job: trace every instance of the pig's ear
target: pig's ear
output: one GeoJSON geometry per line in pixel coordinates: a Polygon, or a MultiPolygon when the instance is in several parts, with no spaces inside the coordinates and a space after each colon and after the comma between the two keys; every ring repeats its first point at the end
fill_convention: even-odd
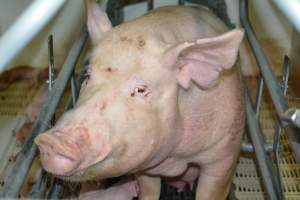
{"type": "Polygon", "coordinates": [[[168,49],[165,55],[165,60],[168,66],[176,66],[177,78],[179,85],[186,89],[189,87],[191,80],[203,88],[209,88],[214,86],[217,81],[219,77],[221,72],[225,69],[230,69],[234,64],[236,60],[237,56],[238,49],[244,35],[244,31],[239,29],[235,29],[237,30],[230,31],[222,35],[216,37],[200,39],[194,42],[185,42],[177,45],[168,49]]]}
{"type": "Polygon", "coordinates": [[[96,2],[95,0],[85,0],[85,4],[87,16],[87,25],[90,36],[93,44],[97,43],[97,42],[101,37],[103,33],[108,31],[111,30],[112,26],[112,25],[107,15],[96,2]]]}

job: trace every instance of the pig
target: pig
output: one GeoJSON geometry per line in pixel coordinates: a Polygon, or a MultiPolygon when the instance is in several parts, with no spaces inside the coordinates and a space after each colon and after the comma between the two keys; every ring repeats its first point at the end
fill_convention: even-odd
{"type": "Polygon", "coordinates": [[[160,193],[161,177],[178,177],[178,181],[189,182],[199,176],[196,192],[196,200],[221,200],[226,198],[239,153],[244,127],[244,107],[243,92],[238,69],[234,67],[239,46],[245,33],[240,29],[229,30],[209,9],[202,7],[167,6],[152,11],[141,17],[113,28],[107,16],[93,0],[86,0],[86,4],[88,29],[93,46],[87,78],[80,89],[80,94],[75,108],[62,115],[54,127],[39,135],[34,139],[39,148],[43,169],[56,176],[71,181],[80,181],[116,177],[126,174],[134,174],[138,182],[140,200],[158,200],[160,193]],[[185,174],[194,174],[186,180],[185,174]],[[192,166],[193,173],[188,172],[192,166]]]}

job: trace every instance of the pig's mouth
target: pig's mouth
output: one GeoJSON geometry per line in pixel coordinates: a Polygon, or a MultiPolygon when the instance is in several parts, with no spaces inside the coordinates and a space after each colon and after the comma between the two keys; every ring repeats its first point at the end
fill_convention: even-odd
{"type": "Polygon", "coordinates": [[[57,137],[49,134],[42,134],[35,139],[35,142],[38,146],[40,151],[42,164],[45,170],[55,175],[60,176],[69,176],[73,174],[78,168],[79,167],[82,160],[78,154],[73,151],[62,144],[57,137]]]}

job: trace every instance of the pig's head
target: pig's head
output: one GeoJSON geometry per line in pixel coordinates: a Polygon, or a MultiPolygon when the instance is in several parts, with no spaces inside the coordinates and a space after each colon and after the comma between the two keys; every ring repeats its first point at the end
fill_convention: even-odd
{"type": "Polygon", "coordinates": [[[74,109],[65,113],[54,127],[46,132],[39,135],[35,140],[40,150],[42,165],[47,171],[63,178],[67,176],[69,180],[80,180],[118,176],[122,174],[152,167],[162,161],[176,146],[180,141],[180,134],[182,130],[181,114],[178,108],[178,90],[189,90],[189,85],[193,83],[204,89],[213,87],[218,79],[221,72],[225,69],[231,68],[236,60],[237,51],[243,35],[242,30],[235,30],[216,37],[200,39],[196,41],[168,44],[160,36],[154,35],[131,23],[126,24],[113,28],[105,13],[92,1],[87,0],[88,28],[94,48],[87,78],[83,84],[78,101],[74,109]]]}

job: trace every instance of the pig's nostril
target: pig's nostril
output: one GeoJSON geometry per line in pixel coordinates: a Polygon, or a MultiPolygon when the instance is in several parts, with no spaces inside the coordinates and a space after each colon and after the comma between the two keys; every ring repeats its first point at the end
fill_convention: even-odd
{"type": "Polygon", "coordinates": [[[66,149],[62,144],[60,140],[55,136],[48,134],[41,134],[35,139],[35,143],[37,144],[40,151],[41,159],[42,164],[45,170],[53,174],[57,175],[66,176],[68,175],[78,167],[80,163],[81,162],[79,158],[75,157],[74,156],[71,151],[67,150],[66,149]]]}

